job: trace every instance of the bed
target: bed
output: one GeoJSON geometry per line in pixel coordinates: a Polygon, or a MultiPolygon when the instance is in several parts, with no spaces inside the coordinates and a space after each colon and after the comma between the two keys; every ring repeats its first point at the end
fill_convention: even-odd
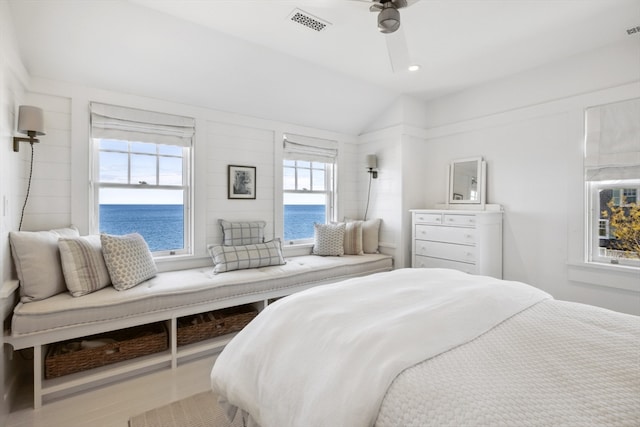
{"type": "Polygon", "coordinates": [[[448,269],[401,269],[310,289],[270,305],[225,347],[211,370],[211,386],[230,419],[241,416],[248,427],[325,426],[539,426],[555,425],[640,426],[640,318],[591,306],[556,300],[541,290],[522,283],[472,275],[448,269]]]}

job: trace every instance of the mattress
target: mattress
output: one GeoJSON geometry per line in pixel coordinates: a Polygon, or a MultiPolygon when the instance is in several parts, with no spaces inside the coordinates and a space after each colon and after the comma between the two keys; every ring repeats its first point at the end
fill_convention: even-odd
{"type": "Polygon", "coordinates": [[[111,287],[80,297],[72,297],[69,293],[59,294],[41,301],[18,303],[14,310],[11,328],[11,336],[19,336],[42,333],[67,327],[104,322],[185,307],[244,296],[285,290],[296,287],[350,278],[372,273],[391,270],[393,261],[391,256],[380,254],[348,255],[339,257],[303,256],[287,258],[284,265],[228,272],[214,275],[212,267],[166,272],[125,291],[118,291],[111,287]]]}

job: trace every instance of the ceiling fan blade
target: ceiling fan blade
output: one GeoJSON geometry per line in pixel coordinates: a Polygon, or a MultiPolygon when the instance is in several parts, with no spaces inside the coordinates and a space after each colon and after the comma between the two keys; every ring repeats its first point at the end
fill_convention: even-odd
{"type": "Polygon", "coordinates": [[[372,12],[378,12],[382,10],[383,8],[383,6],[379,3],[374,3],[369,7],[369,11],[372,12]]]}
{"type": "Polygon", "coordinates": [[[385,35],[388,53],[392,69],[394,73],[403,72],[407,70],[410,64],[410,60],[408,47],[402,26],[399,29],[392,33],[385,35]]]}

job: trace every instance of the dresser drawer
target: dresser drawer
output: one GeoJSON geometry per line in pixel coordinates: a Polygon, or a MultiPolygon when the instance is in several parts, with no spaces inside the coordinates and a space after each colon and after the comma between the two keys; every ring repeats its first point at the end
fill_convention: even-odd
{"type": "Polygon", "coordinates": [[[442,224],[442,214],[436,213],[416,213],[414,219],[415,223],[438,224],[442,224]]]}
{"type": "Polygon", "coordinates": [[[430,225],[424,225],[420,224],[415,226],[415,238],[419,240],[424,240],[471,245],[475,245],[475,234],[476,230],[472,228],[465,228],[449,227],[430,225]]]}
{"type": "Polygon", "coordinates": [[[470,263],[475,263],[476,256],[475,247],[463,245],[429,241],[415,240],[415,254],[437,258],[470,263]]]}
{"type": "Polygon", "coordinates": [[[414,268],[446,268],[453,269],[465,272],[471,274],[475,274],[477,271],[477,266],[474,264],[465,263],[422,256],[416,256],[415,259],[414,268]]]}
{"type": "Polygon", "coordinates": [[[473,215],[459,215],[445,214],[444,217],[443,224],[445,225],[458,226],[475,227],[476,223],[476,217],[473,215]]]}

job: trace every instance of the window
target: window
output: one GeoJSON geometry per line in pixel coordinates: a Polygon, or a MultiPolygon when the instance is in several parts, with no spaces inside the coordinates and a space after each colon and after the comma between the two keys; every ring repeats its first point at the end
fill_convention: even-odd
{"type": "Polygon", "coordinates": [[[283,181],[283,212],[284,240],[293,243],[302,243],[311,241],[314,236],[314,223],[326,223],[334,219],[335,205],[334,201],[335,195],[335,161],[337,150],[335,142],[293,135],[288,135],[284,142],[283,181]]]}
{"type": "Polygon", "coordinates": [[[99,232],[121,235],[136,232],[142,235],[155,256],[182,254],[190,253],[190,155],[190,145],[193,128],[189,131],[169,129],[173,116],[93,103],[92,108],[92,134],[95,154],[93,189],[95,197],[95,223],[99,232]],[[138,133],[141,129],[145,131],[143,136],[138,133]],[[159,126],[156,122],[167,123],[159,126]],[[140,122],[144,120],[152,123],[140,122]]]}
{"type": "Polygon", "coordinates": [[[640,189],[640,99],[616,103],[587,109],[586,122],[585,178],[588,189],[588,214],[589,232],[587,253],[589,262],[640,267],[640,207],[637,196],[640,189]]]}

